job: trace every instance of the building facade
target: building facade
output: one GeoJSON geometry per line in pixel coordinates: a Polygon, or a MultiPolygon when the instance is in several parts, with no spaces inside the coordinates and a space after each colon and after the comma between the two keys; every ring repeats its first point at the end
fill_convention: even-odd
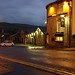
{"type": "Polygon", "coordinates": [[[15,43],[23,43],[24,45],[25,41],[25,36],[26,34],[22,28],[21,31],[17,31],[17,33],[10,36],[9,39],[13,41],[15,43]]]}
{"type": "Polygon", "coordinates": [[[45,33],[38,27],[35,32],[33,32],[29,34],[27,34],[25,39],[26,43],[24,44],[29,44],[41,46],[44,46],[46,42],[45,41],[45,33]]]}
{"type": "Polygon", "coordinates": [[[71,47],[72,43],[72,36],[73,38],[72,33],[72,28],[73,30],[72,25],[72,0],[58,0],[54,2],[49,4],[46,6],[47,12],[47,35],[48,33],[47,38],[47,46],[50,47],[71,47]]]}

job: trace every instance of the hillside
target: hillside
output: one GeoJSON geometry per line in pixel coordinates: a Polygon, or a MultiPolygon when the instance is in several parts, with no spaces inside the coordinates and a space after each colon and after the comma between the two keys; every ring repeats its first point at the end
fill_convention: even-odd
{"type": "Polygon", "coordinates": [[[14,33],[18,31],[16,30],[21,30],[22,29],[27,32],[29,33],[36,30],[37,27],[39,27],[45,32],[46,31],[46,27],[44,26],[37,26],[25,24],[21,24],[13,23],[9,23],[1,22],[0,25],[0,33],[1,33],[3,28],[4,32],[9,32],[7,33],[13,32],[14,33]]]}

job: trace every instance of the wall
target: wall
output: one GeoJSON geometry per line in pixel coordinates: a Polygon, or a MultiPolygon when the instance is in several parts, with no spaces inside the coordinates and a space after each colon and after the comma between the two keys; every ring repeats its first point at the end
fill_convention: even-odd
{"type": "Polygon", "coordinates": [[[73,5],[72,10],[72,35],[75,35],[75,0],[72,0],[73,5]]]}

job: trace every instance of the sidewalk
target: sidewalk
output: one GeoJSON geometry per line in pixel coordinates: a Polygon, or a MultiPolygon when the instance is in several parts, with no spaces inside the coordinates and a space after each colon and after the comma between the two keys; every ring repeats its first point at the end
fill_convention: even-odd
{"type": "Polygon", "coordinates": [[[43,50],[51,50],[64,51],[75,51],[75,48],[47,48],[44,46],[39,46],[27,44],[28,45],[20,44],[15,44],[15,47],[24,47],[30,49],[34,49],[38,50],[36,49],[43,50]]]}
{"type": "Polygon", "coordinates": [[[46,47],[44,46],[39,46],[27,44],[26,45],[24,44],[17,44],[17,43],[13,46],[18,47],[23,47],[31,49],[42,49],[46,47]]]}

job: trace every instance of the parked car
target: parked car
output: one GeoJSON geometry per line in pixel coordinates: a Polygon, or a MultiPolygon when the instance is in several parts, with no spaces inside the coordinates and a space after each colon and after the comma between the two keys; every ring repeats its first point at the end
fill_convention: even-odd
{"type": "Polygon", "coordinates": [[[0,44],[2,46],[14,46],[14,43],[11,41],[5,41],[0,44]]]}

